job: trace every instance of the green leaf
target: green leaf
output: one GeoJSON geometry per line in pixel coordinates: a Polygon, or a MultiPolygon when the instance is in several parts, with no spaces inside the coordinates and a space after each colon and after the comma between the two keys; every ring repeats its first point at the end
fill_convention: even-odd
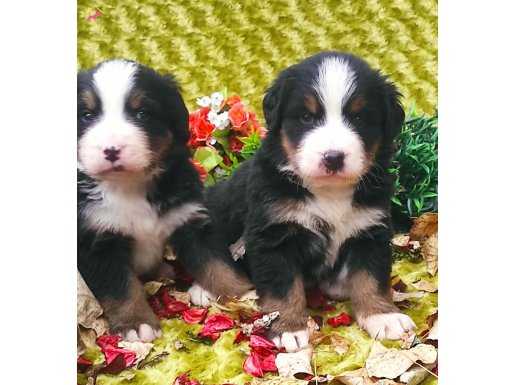
{"type": "Polygon", "coordinates": [[[223,161],[223,159],[214,148],[205,146],[207,147],[198,147],[195,151],[193,157],[196,160],[201,163],[201,164],[207,172],[211,171],[213,169],[223,161]]]}

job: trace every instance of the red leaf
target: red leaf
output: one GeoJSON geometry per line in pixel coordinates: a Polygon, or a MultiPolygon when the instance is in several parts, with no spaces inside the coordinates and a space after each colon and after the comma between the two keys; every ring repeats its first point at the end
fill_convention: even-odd
{"type": "Polygon", "coordinates": [[[253,349],[265,349],[271,351],[276,351],[277,349],[276,345],[271,341],[262,336],[254,334],[250,336],[250,342],[249,346],[253,349]]]}
{"type": "Polygon", "coordinates": [[[104,335],[97,338],[97,344],[101,349],[104,355],[106,367],[102,368],[102,372],[109,373],[117,373],[133,365],[136,360],[136,353],[126,349],[118,347],[118,343],[121,339],[121,337],[117,335],[104,335]]]}
{"type": "Polygon", "coordinates": [[[234,327],[234,320],[225,314],[218,313],[210,316],[206,318],[204,325],[202,329],[199,333],[199,336],[209,338],[214,341],[218,339],[220,332],[228,330],[234,327]]]}
{"type": "Polygon", "coordinates": [[[245,340],[249,340],[249,337],[241,330],[239,330],[233,342],[234,344],[238,344],[243,341],[245,340]]]}
{"type": "Polygon", "coordinates": [[[273,372],[277,371],[277,368],[275,362],[276,355],[273,353],[271,353],[266,356],[262,356],[261,359],[262,364],[262,368],[264,372],[273,372]]]}
{"type": "Polygon", "coordinates": [[[189,324],[191,324],[202,323],[207,315],[208,311],[208,309],[198,308],[191,308],[182,312],[182,316],[184,321],[189,324]]]}
{"type": "Polygon", "coordinates": [[[184,373],[176,378],[173,383],[172,385],[201,385],[198,381],[190,379],[187,373],[184,373]]]}
{"type": "Polygon", "coordinates": [[[80,355],[77,359],[77,368],[78,372],[83,372],[89,368],[93,363],[89,360],[81,356],[80,355]]]}
{"type": "Polygon", "coordinates": [[[189,309],[189,305],[183,302],[175,300],[174,300],[166,305],[165,304],[165,309],[169,317],[172,317],[176,315],[181,314],[185,311],[189,309]]]}
{"type": "Polygon", "coordinates": [[[348,326],[352,323],[352,319],[347,313],[343,312],[339,315],[334,317],[329,318],[327,321],[332,327],[344,326],[348,326]]]}
{"type": "Polygon", "coordinates": [[[251,353],[246,359],[244,362],[243,367],[244,371],[249,374],[255,377],[262,377],[264,374],[261,364],[261,361],[259,357],[256,353],[252,352],[251,353]]]}

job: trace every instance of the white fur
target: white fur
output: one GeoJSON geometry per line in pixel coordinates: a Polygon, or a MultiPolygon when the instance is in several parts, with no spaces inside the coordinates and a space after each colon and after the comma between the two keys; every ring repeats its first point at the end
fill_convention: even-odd
{"type": "Polygon", "coordinates": [[[307,329],[293,332],[285,332],[280,335],[273,338],[274,344],[279,348],[284,347],[287,352],[295,352],[305,348],[309,346],[309,333],[307,329]]]}
{"type": "Polygon", "coordinates": [[[339,249],[345,240],[370,227],[382,224],[382,220],[385,216],[384,210],[374,208],[360,208],[352,205],[352,200],[353,190],[350,188],[343,190],[323,190],[315,192],[315,196],[304,203],[296,201],[290,201],[280,202],[273,207],[274,216],[280,222],[295,222],[307,228],[316,233],[320,233],[317,227],[317,218],[321,218],[334,227],[334,231],[330,236],[330,244],[328,249],[326,262],[331,266],[333,266],[338,254],[339,249]]]}
{"type": "Polygon", "coordinates": [[[201,287],[197,282],[194,282],[192,286],[189,288],[188,292],[190,295],[190,299],[192,304],[197,306],[206,307],[210,305],[210,303],[216,301],[216,297],[210,292],[201,287]]]}
{"type": "Polygon", "coordinates": [[[153,329],[150,325],[144,323],[139,325],[138,331],[134,329],[132,329],[125,333],[122,337],[125,341],[132,342],[139,341],[146,342],[150,342],[157,338],[159,338],[162,334],[160,330],[153,329]]]}
{"type": "Polygon", "coordinates": [[[82,136],[79,141],[78,148],[80,167],[90,175],[98,175],[110,170],[114,167],[121,166],[128,171],[141,172],[148,166],[151,160],[151,153],[147,137],[143,130],[126,119],[124,108],[128,94],[133,87],[134,79],[138,66],[134,63],[121,60],[114,60],[102,64],[93,75],[93,81],[96,92],[102,106],[101,114],[82,136]],[[112,147],[120,149],[120,159],[113,163],[105,159],[104,150],[112,147]]]}
{"type": "Polygon", "coordinates": [[[386,313],[382,314],[375,314],[362,319],[358,319],[358,322],[361,327],[366,330],[371,337],[379,340],[386,339],[392,339],[390,340],[400,339],[404,334],[413,330],[416,326],[409,316],[401,313],[386,313]]]}
{"type": "Polygon", "coordinates": [[[347,62],[343,61],[339,58],[334,57],[323,60],[319,68],[318,77],[315,84],[315,90],[319,96],[324,110],[323,122],[305,135],[293,160],[296,168],[303,178],[309,179],[314,178],[327,177],[328,173],[322,162],[323,156],[327,151],[337,151],[344,153],[344,168],[335,175],[352,180],[358,178],[364,173],[366,166],[366,155],[363,142],[360,137],[354,130],[350,123],[343,118],[342,111],[355,89],[355,74],[347,62]]]}
{"type": "Polygon", "coordinates": [[[146,191],[144,186],[138,184],[134,185],[121,184],[116,182],[103,181],[89,191],[89,195],[93,198],[102,198],[88,204],[81,212],[87,225],[92,229],[99,231],[115,231],[134,238],[135,244],[133,259],[133,266],[137,274],[143,273],[156,266],[162,257],[166,240],[176,229],[191,219],[206,216],[205,209],[200,203],[188,203],[172,209],[160,217],[156,209],[146,200],[146,191]]]}

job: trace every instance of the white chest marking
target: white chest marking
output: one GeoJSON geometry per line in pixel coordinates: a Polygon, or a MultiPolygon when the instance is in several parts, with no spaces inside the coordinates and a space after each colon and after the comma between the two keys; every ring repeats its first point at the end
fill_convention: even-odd
{"type": "Polygon", "coordinates": [[[318,218],[322,219],[328,223],[332,228],[329,235],[330,241],[327,252],[326,263],[331,266],[333,266],[337,258],[340,247],[347,239],[370,227],[382,224],[382,220],[385,216],[384,210],[374,208],[360,208],[352,206],[352,192],[349,191],[342,194],[326,194],[318,195],[306,202],[302,203],[289,201],[280,203],[274,207],[274,217],[280,222],[295,222],[316,233],[320,234],[319,222],[318,218]]]}
{"type": "Polygon", "coordinates": [[[187,203],[172,209],[160,216],[155,208],[146,200],[145,191],[138,189],[121,189],[111,186],[104,186],[100,185],[90,190],[90,196],[95,196],[102,199],[89,203],[81,213],[90,229],[98,231],[114,231],[132,237],[135,241],[132,260],[134,270],[139,274],[143,273],[153,268],[162,258],[166,240],[176,229],[192,219],[206,216],[205,209],[200,203],[187,203]]]}

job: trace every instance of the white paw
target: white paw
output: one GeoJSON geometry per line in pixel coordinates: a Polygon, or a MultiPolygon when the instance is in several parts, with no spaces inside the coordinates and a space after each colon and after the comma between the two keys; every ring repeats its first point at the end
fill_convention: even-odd
{"type": "Polygon", "coordinates": [[[274,344],[279,348],[284,347],[287,352],[295,352],[305,348],[309,346],[309,334],[307,329],[291,332],[285,332],[280,335],[273,338],[274,344]]]}
{"type": "Polygon", "coordinates": [[[201,287],[198,283],[194,282],[192,287],[188,291],[191,299],[191,303],[197,306],[205,307],[209,306],[211,301],[216,301],[216,297],[211,293],[201,287]]]}
{"type": "Polygon", "coordinates": [[[150,325],[144,323],[138,326],[138,330],[132,329],[127,332],[122,336],[123,340],[131,342],[139,341],[144,342],[150,342],[157,338],[159,338],[162,334],[160,330],[153,329],[150,325]]]}
{"type": "Polygon", "coordinates": [[[359,321],[360,326],[367,331],[371,337],[378,340],[387,339],[394,340],[399,339],[407,332],[413,330],[416,326],[409,316],[401,313],[385,313],[383,314],[374,314],[359,321]]]}

